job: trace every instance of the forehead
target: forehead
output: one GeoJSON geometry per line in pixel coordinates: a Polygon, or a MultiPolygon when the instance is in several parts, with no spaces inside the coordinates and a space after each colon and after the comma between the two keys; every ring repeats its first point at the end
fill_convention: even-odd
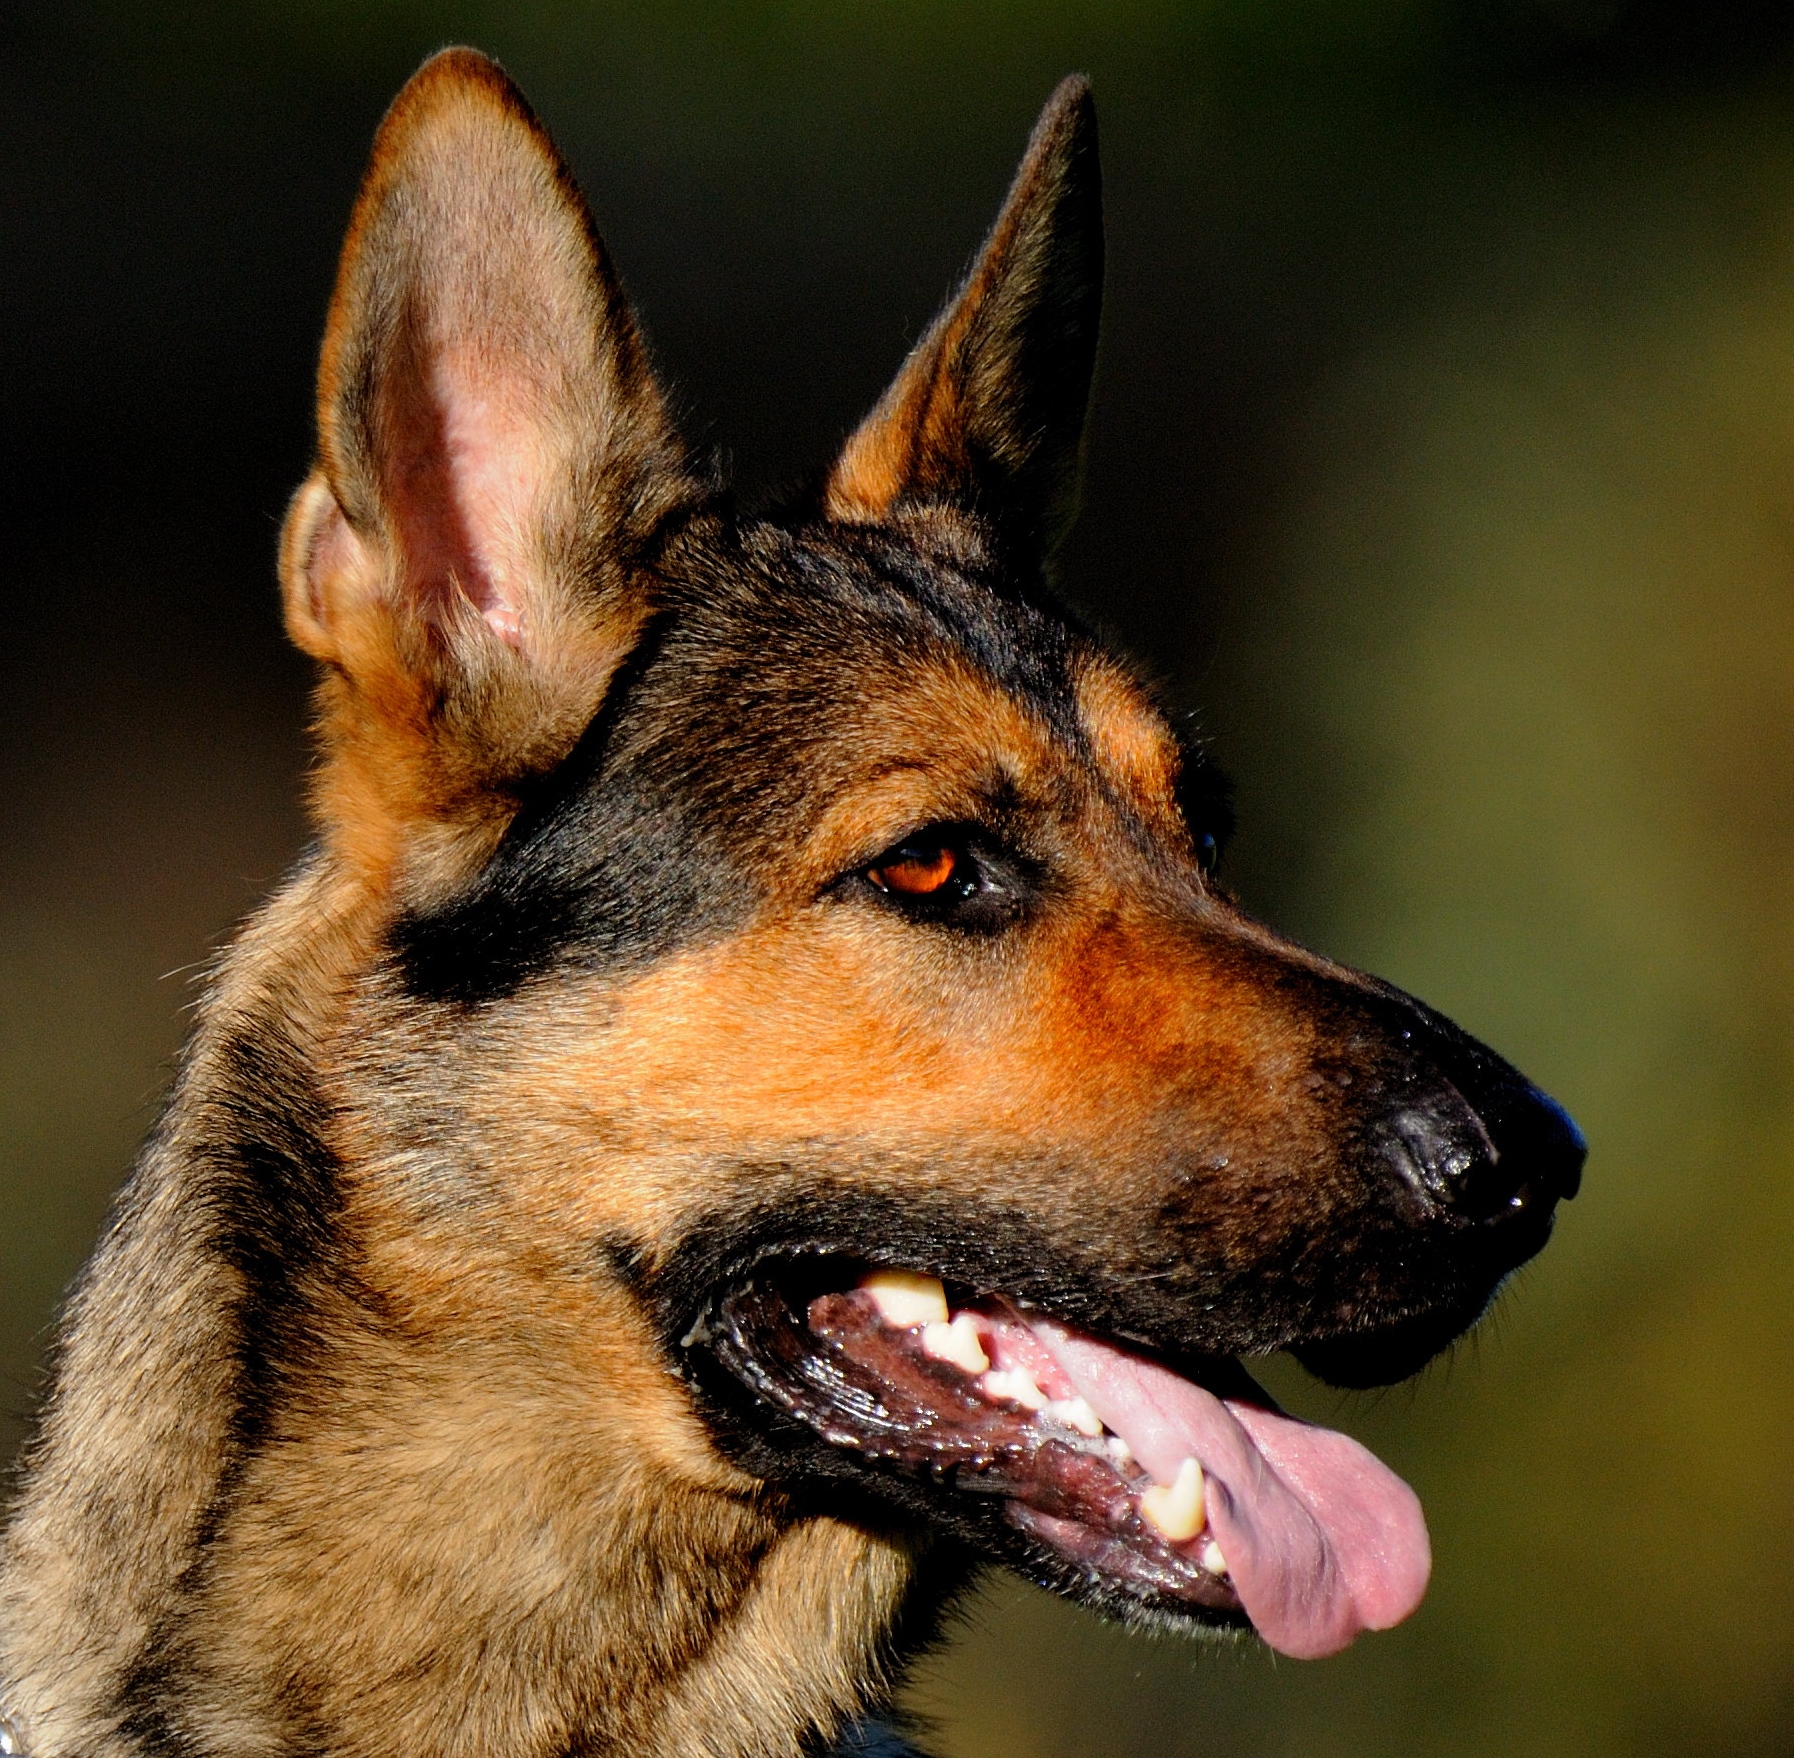
{"type": "Polygon", "coordinates": [[[619,756],[677,770],[702,794],[798,804],[908,764],[1024,788],[1045,784],[1069,762],[1106,769],[1129,787],[1162,783],[1175,775],[1178,748],[1167,727],[1132,677],[1060,611],[987,569],[961,563],[883,533],[824,528],[794,533],[771,527],[751,534],[733,558],[700,553],[682,569],[669,629],[620,732],[619,756]]]}

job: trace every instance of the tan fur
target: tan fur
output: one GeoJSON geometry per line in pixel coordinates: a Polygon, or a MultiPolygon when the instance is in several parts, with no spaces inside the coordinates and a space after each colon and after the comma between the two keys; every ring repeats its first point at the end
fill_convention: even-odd
{"type": "Polygon", "coordinates": [[[1090,654],[1076,683],[1080,715],[1100,769],[1117,780],[1130,804],[1148,819],[1156,833],[1175,844],[1189,834],[1176,807],[1174,790],[1183,757],[1159,710],[1132,676],[1106,655],[1090,654]]]}

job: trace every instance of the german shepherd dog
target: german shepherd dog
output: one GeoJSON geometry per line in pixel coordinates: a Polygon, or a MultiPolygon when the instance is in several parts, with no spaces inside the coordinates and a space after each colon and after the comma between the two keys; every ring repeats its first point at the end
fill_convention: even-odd
{"type": "Polygon", "coordinates": [[[287,627],[319,665],[315,849],[220,959],[168,1106],[70,1300],[4,1548],[0,1668],[12,1747],[36,1758],[769,1758],[870,1748],[900,1666],[979,1563],[992,1560],[1126,1622],[1184,1631],[1251,1627],[1285,1654],[1319,1656],[1415,1607],[1430,1559],[1414,1495],[1356,1442],[1278,1414],[1237,1358],[1281,1349],[1344,1387],[1406,1377],[1473,1322],[1575,1189],[1585,1150],[1567,1115],[1491,1052],[1403,993],[1289,944],[1243,914],[1214,880],[1226,791],[1126,667],[1051,602],[1046,572],[1071,513],[1097,333],[1102,244],[1094,118],[1082,81],[1058,88],[971,274],[826,475],[766,517],[745,517],[678,440],[631,313],[569,173],[506,76],[471,50],[447,50],[419,71],[384,120],[349,233],[322,350],[317,467],[293,500],[280,552],[287,627]]]}

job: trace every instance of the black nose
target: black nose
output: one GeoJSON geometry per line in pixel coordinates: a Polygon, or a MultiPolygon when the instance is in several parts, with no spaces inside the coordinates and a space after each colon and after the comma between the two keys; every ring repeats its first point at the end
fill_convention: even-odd
{"type": "Polygon", "coordinates": [[[1557,1202],[1576,1196],[1587,1149],[1579,1129],[1560,1105],[1502,1064],[1498,1075],[1476,1068],[1455,1070],[1458,1080],[1443,1080],[1407,1100],[1384,1120],[1380,1130],[1385,1155],[1432,1208],[1465,1222],[1493,1225],[1547,1219],[1557,1202]]]}
{"type": "Polygon", "coordinates": [[[1576,1197],[1588,1148],[1580,1129],[1560,1104],[1532,1085],[1522,1082],[1482,1095],[1476,1103],[1496,1149],[1496,1157],[1480,1189],[1467,1206],[1499,1214],[1529,1208],[1548,1209],[1558,1201],[1576,1197]]]}

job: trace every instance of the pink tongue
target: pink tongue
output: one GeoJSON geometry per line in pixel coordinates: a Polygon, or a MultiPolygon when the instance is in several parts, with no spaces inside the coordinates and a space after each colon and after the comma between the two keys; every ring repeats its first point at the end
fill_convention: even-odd
{"type": "Polygon", "coordinates": [[[1150,1361],[1037,1317],[1028,1325],[1073,1385],[1158,1482],[1171,1484],[1184,1457],[1196,1457],[1208,1480],[1208,1517],[1242,1604],[1260,1634],[1274,1649],[1296,1658],[1317,1658],[1343,1649],[1361,1629],[1388,1629],[1419,1605],[1431,1570],[1430,1546],[1418,1498],[1405,1483],[1352,1438],[1250,1405],[1221,1399],[1150,1361]]]}

